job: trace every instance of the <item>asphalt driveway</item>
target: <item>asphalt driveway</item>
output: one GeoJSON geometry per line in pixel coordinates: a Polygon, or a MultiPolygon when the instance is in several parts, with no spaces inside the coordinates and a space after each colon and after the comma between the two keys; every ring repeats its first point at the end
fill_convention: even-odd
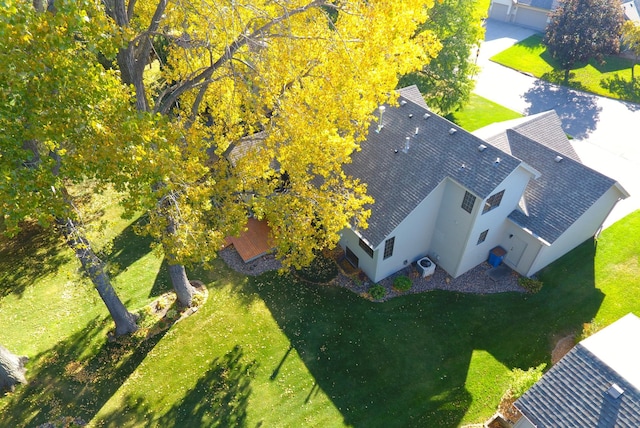
{"type": "Polygon", "coordinates": [[[489,61],[490,57],[533,34],[535,31],[508,24],[487,19],[485,39],[481,47],[478,62],[482,69],[477,78],[475,93],[511,109],[526,115],[554,109],[562,121],[565,132],[575,138],[571,142],[584,164],[618,181],[632,196],[619,202],[605,222],[605,227],[634,211],[640,208],[640,105],[618,101],[577,91],[545,82],[489,61]]]}

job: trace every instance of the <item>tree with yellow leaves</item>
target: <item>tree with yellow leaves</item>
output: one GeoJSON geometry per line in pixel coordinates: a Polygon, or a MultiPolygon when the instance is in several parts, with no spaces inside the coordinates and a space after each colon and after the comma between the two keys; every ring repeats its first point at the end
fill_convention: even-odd
{"type": "MultiPolygon", "coordinates": [[[[353,221],[365,226],[367,213],[363,206],[370,201],[362,185],[344,174],[341,168],[365,136],[374,108],[391,98],[399,77],[422,67],[441,47],[430,32],[418,30],[427,18],[432,1],[403,2],[399,0],[355,1],[294,0],[280,2],[253,0],[241,5],[234,1],[205,1],[196,5],[186,2],[114,0],[107,11],[130,39],[117,55],[122,78],[135,89],[138,109],[171,116],[171,123],[182,133],[184,157],[196,160],[193,170],[207,162],[214,177],[201,187],[201,170],[177,183],[173,177],[163,182],[163,197],[172,201],[150,224],[151,232],[161,241],[173,267],[204,253],[202,241],[189,236],[206,236],[205,230],[223,231],[243,224],[238,207],[270,222],[278,252],[286,266],[300,266],[310,262],[316,250],[336,244],[339,232],[353,221]],[[226,154],[244,138],[261,132],[261,143],[245,150],[242,159],[230,166],[226,154]],[[208,159],[201,159],[207,148],[215,154],[208,159]],[[277,191],[286,176],[286,193],[277,191]],[[219,209],[207,213],[209,201],[219,209]],[[232,222],[220,217],[231,213],[232,222]]],[[[207,241],[214,244],[205,254],[212,255],[225,234],[218,234],[207,241]]],[[[176,280],[186,283],[186,275],[171,275],[176,280]]]]}
{"type": "MultiPolygon", "coordinates": [[[[45,146],[50,156],[38,156],[38,174],[48,177],[34,185],[44,205],[37,210],[25,209],[11,218],[72,218],[72,208],[59,183],[91,176],[113,184],[127,195],[125,206],[131,211],[151,211],[145,231],[159,240],[169,263],[170,276],[182,305],[190,306],[192,291],[183,265],[213,258],[227,234],[240,232],[249,213],[269,221],[279,256],[286,266],[301,266],[310,262],[317,250],[336,244],[339,232],[350,224],[366,225],[368,196],[363,185],[341,171],[365,136],[377,105],[394,101],[394,89],[400,76],[419,69],[435,55],[441,46],[430,31],[420,31],[433,1],[405,2],[401,0],[357,1],[294,0],[204,1],[197,3],[163,0],[83,0],[72,4],[49,2],[48,13],[29,13],[29,22],[14,23],[17,33],[32,34],[32,25],[58,29],[58,22],[76,22],[82,29],[34,37],[51,42],[51,56],[64,56],[63,68],[42,70],[51,86],[30,94],[34,81],[28,65],[19,71],[10,64],[27,60],[34,38],[13,49],[4,71],[24,79],[19,96],[11,83],[4,84],[4,92],[15,100],[21,112],[7,111],[6,121],[25,116],[2,141],[14,152],[2,166],[10,174],[26,174],[19,160],[30,156],[26,141],[45,146]],[[243,147],[243,140],[260,134],[259,144],[243,147]],[[232,163],[228,158],[235,147],[243,154],[232,163]],[[59,101],[40,105],[52,93],[59,101]],[[25,93],[39,101],[26,103],[25,93]],[[65,43],[73,46],[72,51],[59,48],[65,43]],[[70,90],[61,95],[54,85],[70,90]],[[56,168],[58,158],[66,168],[56,168]],[[42,134],[30,135],[37,128],[42,134]]],[[[29,184],[16,180],[9,191],[14,203],[29,184]]],[[[18,21],[25,6],[9,16],[18,21]]]]}
{"type": "Polygon", "coordinates": [[[81,263],[116,323],[116,334],[125,334],[137,330],[135,318],[125,307],[114,290],[102,262],[93,250],[82,229],[82,214],[69,188],[90,178],[108,175],[118,167],[111,159],[110,149],[131,135],[127,128],[137,123],[136,112],[130,105],[131,95],[123,86],[114,70],[106,70],[96,59],[98,55],[115,57],[119,42],[111,35],[113,27],[107,19],[101,19],[101,11],[86,3],[81,9],[74,3],[58,4],[56,13],[38,11],[28,3],[3,2],[0,7],[0,122],[0,206],[6,234],[15,234],[26,219],[61,232],[81,263]]]}

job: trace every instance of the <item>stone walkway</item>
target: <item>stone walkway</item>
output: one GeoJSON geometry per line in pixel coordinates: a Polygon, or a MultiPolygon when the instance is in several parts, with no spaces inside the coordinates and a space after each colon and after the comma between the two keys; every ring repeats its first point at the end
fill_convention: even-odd
{"type": "MultiPolygon", "coordinates": [[[[379,283],[388,291],[385,300],[402,295],[420,293],[438,289],[455,292],[481,294],[490,294],[506,292],[523,292],[527,291],[518,285],[519,275],[504,265],[494,268],[486,262],[479,265],[457,278],[453,279],[442,269],[436,268],[435,274],[427,278],[420,278],[413,264],[383,280],[379,283]],[[394,278],[400,275],[405,275],[412,279],[413,284],[411,289],[403,293],[396,292],[392,287],[394,278]]],[[[281,265],[273,255],[267,255],[245,264],[233,247],[228,247],[220,252],[221,258],[233,269],[246,275],[256,276],[268,271],[280,269],[281,265]]],[[[368,297],[368,290],[373,284],[366,278],[362,281],[358,275],[347,275],[343,270],[331,284],[345,288],[363,297],[368,297]]]]}

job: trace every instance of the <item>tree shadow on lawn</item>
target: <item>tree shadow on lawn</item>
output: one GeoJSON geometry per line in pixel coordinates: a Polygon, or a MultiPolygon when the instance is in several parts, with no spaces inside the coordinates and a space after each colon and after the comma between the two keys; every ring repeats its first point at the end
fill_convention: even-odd
{"type": "Polygon", "coordinates": [[[255,362],[244,363],[244,353],[241,347],[237,345],[230,352],[212,361],[208,369],[195,385],[180,402],[175,404],[168,412],[156,419],[150,404],[141,396],[127,395],[124,400],[123,406],[106,415],[99,421],[99,425],[106,428],[110,427],[119,428],[128,426],[135,427],[149,426],[170,427],[221,427],[244,426],[246,422],[248,401],[251,394],[251,380],[254,376],[255,362]]]}
{"type": "MultiPolygon", "coordinates": [[[[153,238],[147,235],[142,235],[136,232],[136,229],[145,225],[148,219],[143,216],[138,219],[126,228],[113,240],[112,245],[105,259],[108,263],[110,272],[114,277],[123,272],[137,261],[145,256],[152,251],[153,238]]],[[[149,297],[156,297],[172,289],[167,266],[166,260],[163,260],[152,287],[149,293],[149,297]]]]}
{"type": "Polygon", "coordinates": [[[15,427],[38,426],[49,421],[55,421],[64,416],[69,416],[89,421],[105,403],[126,380],[147,355],[164,336],[165,330],[144,341],[139,337],[129,336],[112,341],[106,341],[105,333],[112,324],[112,320],[107,318],[100,320],[96,316],[85,328],[30,360],[27,367],[28,384],[17,388],[14,393],[4,398],[7,402],[0,423],[0,427],[15,427]]]}
{"type": "Polygon", "coordinates": [[[608,90],[612,93],[623,99],[627,99],[631,102],[624,102],[625,106],[632,111],[636,111],[640,110],[640,98],[640,75],[633,81],[624,79],[617,74],[612,77],[607,78],[602,80],[600,84],[602,87],[608,90]]]}
{"type": "Polygon", "coordinates": [[[528,368],[549,360],[553,337],[560,332],[575,331],[594,317],[603,299],[602,293],[594,287],[593,260],[594,250],[592,249],[580,247],[580,259],[565,273],[562,281],[551,280],[535,295],[512,293],[493,295],[475,295],[438,291],[395,298],[385,303],[371,303],[343,289],[304,285],[289,277],[277,277],[275,273],[268,273],[253,280],[255,285],[276,320],[322,389],[342,413],[345,424],[356,427],[403,427],[424,426],[451,427],[458,426],[469,409],[473,398],[465,386],[473,350],[486,350],[507,367],[528,368]]]}
{"type": "Polygon", "coordinates": [[[109,262],[119,269],[124,270],[151,251],[151,246],[153,242],[153,238],[147,235],[142,235],[136,232],[136,229],[144,226],[147,222],[147,218],[143,216],[138,219],[125,228],[120,234],[113,239],[112,245],[108,254],[108,258],[109,262]]]}
{"type": "Polygon", "coordinates": [[[592,60],[588,62],[592,66],[602,74],[609,73],[618,72],[624,70],[630,70],[632,60],[618,55],[608,55],[603,58],[603,61],[592,60]]]}
{"type": "Polygon", "coordinates": [[[563,128],[566,133],[576,138],[583,138],[595,130],[602,108],[598,106],[596,96],[576,91],[563,86],[554,85],[541,80],[537,80],[533,88],[526,92],[523,97],[530,105],[525,114],[530,115],[550,110],[555,110],[562,122],[563,128]]]}
{"type": "Polygon", "coordinates": [[[53,230],[46,230],[34,223],[24,223],[20,233],[12,238],[0,236],[0,289],[0,298],[13,293],[21,296],[27,287],[37,281],[37,279],[54,273],[71,259],[70,253],[65,253],[66,246],[58,234],[53,230]]]}

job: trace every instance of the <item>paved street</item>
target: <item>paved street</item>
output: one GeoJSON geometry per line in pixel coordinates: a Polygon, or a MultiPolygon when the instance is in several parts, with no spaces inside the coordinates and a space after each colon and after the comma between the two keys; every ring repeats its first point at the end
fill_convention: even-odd
{"type": "Polygon", "coordinates": [[[487,19],[485,40],[481,47],[478,63],[483,69],[478,75],[475,92],[479,95],[523,114],[533,114],[548,110],[555,109],[561,119],[566,133],[573,136],[572,144],[585,165],[619,181],[632,196],[618,203],[604,225],[608,226],[628,214],[640,208],[640,105],[618,101],[572,90],[547,83],[489,61],[490,57],[534,33],[534,31],[487,19]]]}

